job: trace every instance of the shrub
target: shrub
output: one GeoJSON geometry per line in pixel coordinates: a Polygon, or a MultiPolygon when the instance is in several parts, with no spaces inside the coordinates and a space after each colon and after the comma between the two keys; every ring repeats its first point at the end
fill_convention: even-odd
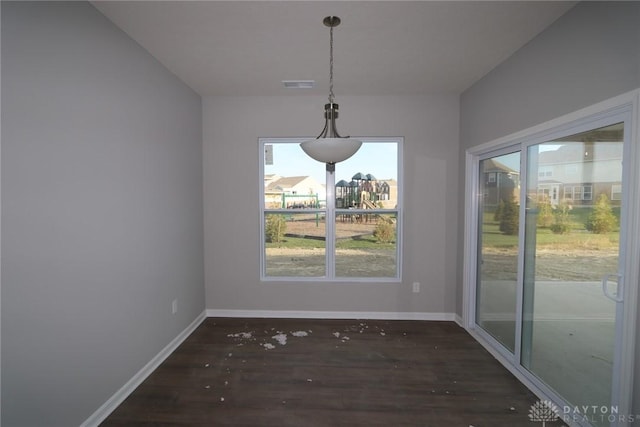
{"type": "Polygon", "coordinates": [[[592,212],[589,216],[585,224],[586,229],[596,234],[604,234],[613,231],[617,225],[617,219],[614,214],[608,198],[605,194],[601,194],[598,198],[592,212]]]}
{"type": "Polygon", "coordinates": [[[519,227],[519,205],[513,200],[508,201],[501,201],[502,206],[500,218],[500,223],[499,228],[502,233],[508,235],[517,235],[519,227]]]}
{"type": "Polygon", "coordinates": [[[551,231],[555,234],[566,234],[570,232],[571,226],[569,218],[569,211],[571,210],[571,206],[565,203],[561,203],[556,209],[554,213],[553,212],[554,222],[550,226],[551,231]]]}
{"type": "Polygon", "coordinates": [[[541,228],[550,228],[554,221],[554,217],[553,210],[551,203],[549,199],[545,197],[543,200],[539,201],[537,207],[538,207],[537,220],[537,226],[541,228]]]}
{"type": "Polygon", "coordinates": [[[284,236],[286,229],[286,222],[283,215],[277,214],[269,214],[266,218],[265,233],[266,241],[270,243],[278,243],[284,241],[284,236]]]}
{"type": "Polygon", "coordinates": [[[378,243],[390,243],[394,241],[395,237],[395,225],[391,222],[383,221],[379,221],[374,230],[373,236],[378,243]]]}

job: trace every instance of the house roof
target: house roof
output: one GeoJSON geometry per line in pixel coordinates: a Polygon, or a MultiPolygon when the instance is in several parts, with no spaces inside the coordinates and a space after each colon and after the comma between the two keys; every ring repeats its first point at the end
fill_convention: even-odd
{"type": "Polygon", "coordinates": [[[318,183],[313,177],[309,176],[295,176],[293,177],[282,177],[270,183],[266,188],[267,191],[273,191],[289,189],[294,187],[300,184],[305,181],[309,181],[309,185],[320,186],[323,184],[318,183]]]}
{"type": "Polygon", "coordinates": [[[483,166],[483,173],[494,172],[503,172],[512,174],[519,175],[519,171],[517,171],[492,158],[491,159],[487,159],[482,162],[483,166]]]}

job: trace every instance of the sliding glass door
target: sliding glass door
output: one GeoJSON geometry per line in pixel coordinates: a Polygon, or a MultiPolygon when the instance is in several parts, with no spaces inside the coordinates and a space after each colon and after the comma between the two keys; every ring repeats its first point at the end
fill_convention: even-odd
{"type": "Polygon", "coordinates": [[[595,413],[584,414],[593,425],[609,425],[608,419],[611,397],[616,336],[616,310],[622,304],[617,301],[619,282],[624,273],[620,260],[620,208],[622,203],[624,126],[620,122],[612,125],[529,146],[527,150],[526,221],[525,226],[521,365],[574,406],[579,407],[598,408],[595,413]]]}
{"type": "Polygon", "coordinates": [[[516,305],[518,274],[518,250],[519,246],[518,227],[520,187],[520,152],[492,156],[480,161],[478,178],[479,186],[478,242],[476,308],[476,323],[513,354],[515,347],[516,325],[516,305]]]}
{"type": "Polygon", "coordinates": [[[637,256],[640,243],[632,236],[640,227],[640,191],[630,183],[640,181],[640,172],[635,172],[632,165],[640,165],[640,149],[631,145],[631,116],[629,107],[596,114],[546,130],[542,130],[469,153],[469,168],[475,172],[468,182],[468,194],[473,205],[467,216],[467,264],[472,267],[466,273],[469,330],[533,389],[556,403],[560,420],[583,426],[627,426],[632,386],[633,347],[635,303],[639,272],[637,256]]]}

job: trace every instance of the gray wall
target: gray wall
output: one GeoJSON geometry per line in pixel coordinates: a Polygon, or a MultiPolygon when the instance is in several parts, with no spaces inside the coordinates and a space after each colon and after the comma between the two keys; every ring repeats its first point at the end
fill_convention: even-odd
{"type": "MultiPolygon", "coordinates": [[[[640,2],[585,2],[579,4],[553,24],[546,30],[464,93],[461,98],[461,164],[464,165],[463,153],[465,149],[532,126],[640,87],[640,2]]],[[[634,413],[640,414],[640,361],[635,369],[634,413]]],[[[462,273],[460,268],[458,275],[457,312],[462,312],[462,273]]],[[[460,195],[464,194],[464,177],[460,176],[460,195]]],[[[463,245],[461,238],[458,243],[458,254],[462,256],[463,245]]],[[[637,342],[640,347],[640,328],[637,328],[637,342]]],[[[460,204],[465,206],[461,197],[460,204]]]]}
{"type": "Polygon", "coordinates": [[[2,3],[2,422],[4,426],[73,426],[83,422],[204,310],[201,137],[201,99],[87,3],[2,3]],[[179,300],[179,313],[171,315],[172,299],[179,300]]]}
{"type": "Polygon", "coordinates": [[[204,103],[205,277],[208,309],[268,310],[371,311],[396,313],[409,312],[453,313],[455,306],[458,164],[458,97],[451,95],[426,97],[339,97],[341,112],[339,127],[343,133],[353,135],[405,137],[405,205],[403,283],[366,283],[260,282],[259,259],[259,213],[258,138],[273,136],[309,136],[319,132],[323,124],[323,98],[302,96],[280,97],[205,97],[204,103]],[[412,281],[422,282],[421,293],[411,293],[412,281]]]}

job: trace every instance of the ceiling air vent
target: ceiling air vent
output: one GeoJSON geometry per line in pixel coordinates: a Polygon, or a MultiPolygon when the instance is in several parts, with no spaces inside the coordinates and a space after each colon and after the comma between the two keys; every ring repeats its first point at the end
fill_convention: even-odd
{"type": "Polygon", "coordinates": [[[283,80],[282,82],[285,88],[296,89],[310,89],[314,87],[315,81],[313,80],[283,80]]]}

